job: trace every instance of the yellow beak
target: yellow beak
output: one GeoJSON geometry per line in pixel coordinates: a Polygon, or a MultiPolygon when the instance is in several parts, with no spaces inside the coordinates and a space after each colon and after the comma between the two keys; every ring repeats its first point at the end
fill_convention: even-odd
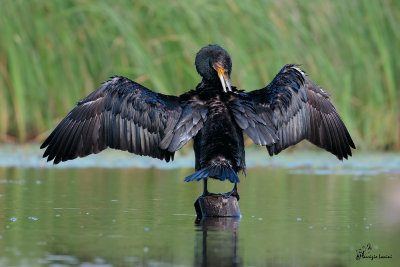
{"type": "Polygon", "coordinates": [[[230,80],[228,75],[228,71],[224,70],[226,69],[221,68],[217,67],[219,68],[216,68],[218,75],[222,85],[223,89],[224,92],[231,91],[232,91],[231,85],[230,84],[230,80]]]}

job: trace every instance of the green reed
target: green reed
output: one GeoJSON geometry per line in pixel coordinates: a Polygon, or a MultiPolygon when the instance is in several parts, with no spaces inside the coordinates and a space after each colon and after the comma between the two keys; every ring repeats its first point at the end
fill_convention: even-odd
{"type": "Polygon", "coordinates": [[[194,87],[200,79],[193,65],[195,54],[199,48],[209,43],[222,45],[231,54],[233,61],[232,81],[235,86],[249,90],[260,88],[268,83],[285,63],[300,63],[313,80],[327,90],[359,147],[369,149],[400,149],[400,94],[399,90],[400,56],[400,2],[387,0],[373,1],[349,1],[345,0],[331,1],[240,1],[236,0],[216,1],[160,1],[96,1],[82,0],[20,1],[0,1],[0,141],[17,141],[41,140],[67,113],[77,101],[99,86],[100,82],[115,74],[125,75],[156,91],[171,94],[178,94],[194,87]]]}

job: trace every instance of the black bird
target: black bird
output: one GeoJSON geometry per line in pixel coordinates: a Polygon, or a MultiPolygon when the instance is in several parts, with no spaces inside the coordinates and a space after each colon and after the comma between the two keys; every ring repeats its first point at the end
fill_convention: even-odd
{"type": "Polygon", "coordinates": [[[238,197],[236,184],[239,180],[237,173],[246,171],[243,133],[247,134],[256,144],[265,146],[271,156],[305,139],[337,156],[339,161],[352,155],[351,148],[356,148],[351,137],[335,108],[330,101],[327,93],[309,79],[297,65],[289,64],[284,66],[268,86],[251,92],[240,90],[230,84],[232,64],[229,54],[218,45],[207,45],[196,54],[195,66],[202,79],[195,89],[178,96],[173,96],[156,93],[129,79],[121,76],[114,76],[100,87],[79,102],[75,108],[63,119],[41,146],[46,149],[43,156],[55,164],[94,153],[98,153],[108,147],[127,151],[168,161],[173,160],[174,153],[194,137],[195,165],[196,172],[186,178],[185,181],[204,180],[204,195],[208,195],[207,182],[208,177],[223,181],[227,179],[235,184],[233,190],[226,194],[232,194],[238,197]]]}

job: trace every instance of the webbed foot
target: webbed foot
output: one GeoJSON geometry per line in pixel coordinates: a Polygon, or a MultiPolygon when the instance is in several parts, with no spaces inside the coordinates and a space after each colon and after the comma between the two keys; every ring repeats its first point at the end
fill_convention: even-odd
{"type": "Polygon", "coordinates": [[[224,194],[221,195],[228,197],[233,196],[237,198],[237,200],[238,202],[240,198],[237,190],[237,184],[236,182],[232,190],[233,191],[228,192],[224,194]]]}

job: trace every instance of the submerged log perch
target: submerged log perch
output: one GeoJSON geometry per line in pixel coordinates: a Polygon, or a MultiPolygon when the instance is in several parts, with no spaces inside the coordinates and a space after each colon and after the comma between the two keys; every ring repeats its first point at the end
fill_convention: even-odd
{"type": "Polygon", "coordinates": [[[200,219],[204,217],[241,217],[238,201],[235,196],[228,196],[221,194],[212,194],[214,195],[203,196],[199,196],[197,200],[196,200],[194,204],[196,211],[197,215],[197,219],[200,219]]]}

